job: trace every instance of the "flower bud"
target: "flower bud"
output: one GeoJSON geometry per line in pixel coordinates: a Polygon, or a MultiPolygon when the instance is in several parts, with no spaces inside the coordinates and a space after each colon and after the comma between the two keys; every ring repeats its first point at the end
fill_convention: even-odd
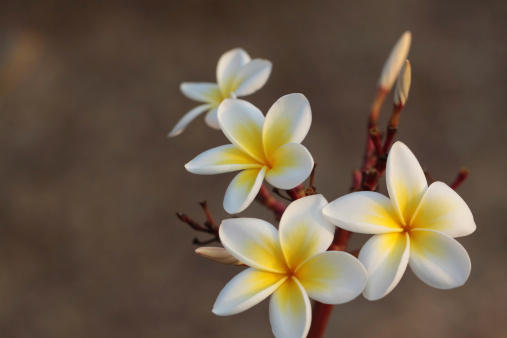
{"type": "Polygon", "coordinates": [[[379,80],[378,85],[381,89],[387,92],[391,89],[393,85],[395,80],[398,75],[403,64],[407,57],[409,51],[411,40],[411,33],[408,31],[403,34],[394,47],[391,52],[384,66],[379,80]]]}
{"type": "Polygon", "coordinates": [[[406,60],[404,65],[399,74],[395,91],[394,100],[394,104],[400,106],[404,106],[408,97],[411,81],[411,68],[410,61],[406,60]]]}
{"type": "Polygon", "coordinates": [[[244,265],[231,255],[226,249],[219,247],[200,247],[195,250],[196,253],[201,256],[210,260],[221,264],[230,265],[244,265]]]}

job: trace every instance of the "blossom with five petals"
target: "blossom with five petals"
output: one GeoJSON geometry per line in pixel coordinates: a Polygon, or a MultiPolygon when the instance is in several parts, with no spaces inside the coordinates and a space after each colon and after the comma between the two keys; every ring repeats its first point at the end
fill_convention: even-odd
{"type": "Polygon", "coordinates": [[[306,148],[301,144],[309,130],[312,117],[309,102],[303,94],[289,94],[276,101],[270,109],[265,118],[260,110],[250,103],[237,99],[227,99],[219,106],[218,119],[221,129],[232,144],[217,147],[204,152],[185,165],[189,172],[197,174],[216,174],[242,170],[232,181],[227,189],[224,200],[224,209],[231,214],[240,212],[249,206],[259,191],[264,178],[273,186],[282,189],[291,189],[302,183],[311,173],[313,166],[313,158],[306,148]]]}
{"type": "Polygon", "coordinates": [[[328,203],[322,195],[314,195],[299,199],[290,204],[282,216],[278,230],[269,223],[258,219],[240,218],[224,220],[220,228],[220,238],[225,248],[236,258],[250,267],[237,275],[226,285],[219,295],[214,305],[213,312],[218,315],[231,315],[247,310],[271,295],[269,307],[271,324],[274,335],[278,337],[305,337],[308,332],[311,321],[311,308],[309,297],[325,304],[340,304],[353,300],[362,292],[366,283],[366,271],[359,261],[349,253],[334,251],[326,251],[333,240],[335,227],[322,216],[322,208],[328,203]]]}
{"type": "Polygon", "coordinates": [[[360,251],[359,258],[368,271],[368,282],[363,294],[368,300],[377,300],[387,295],[397,285],[408,265],[421,280],[430,286],[441,289],[449,289],[463,285],[468,278],[471,270],[470,259],[465,249],[453,238],[468,235],[475,231],[476,227],[471,211],[461,197],[443,182],[435,182],[428,187],[424,173],[416,158],[406,145],[400,142],[396,142],[389,153],[386,172],[387,187],[390,198],[375,192],[357,192],[346,195],[330,203],[322,212],[334,224],[344,229],[359,233],[374,234],[360,251]]]}
{"type": "Polygon", "coordinates": [[[261,59],[252,59],[243,49],[237,48],[224,53],[219,60],[216,73],[217,79],[217,83],[200,82],[195,83],[191,82],[182,83],[180,88],[184,95],[191,99],[205,104],[198,106],[187,113],[183,116],[169,134],[169,137],[177,136],[199,115],[208,110],[208,112],[205,118],[206,123],[211,127],[216,129],[220,129],[217,118],[217,111],[218,107],[223,100],[227,98],[233,98],[245,96],[252,94],[261,88],[266,82],[270,75],[272,66],[271,62],[261,59]]]}

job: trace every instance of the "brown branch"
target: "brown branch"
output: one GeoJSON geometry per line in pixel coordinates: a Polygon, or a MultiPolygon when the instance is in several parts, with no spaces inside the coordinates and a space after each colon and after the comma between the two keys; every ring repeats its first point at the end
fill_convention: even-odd
{"type": "Polygon", "coordinates": [[[466,180],[469,175],[469,170],[466,168],[464,167],[460,169],[456,178],[453,183],[450,184],[450,187],[455,190],[466,180]]]}
{"type": "Polygon", "coordinates": [[[215,226],[215,223],[213,218],[211,214],[207,205],[207,201],[206,200],[202,200],[204,201],[199,202],[200,206],[202,207],[205,214],[207,221],[203,224],[210,229],[215,226]]]}
{"type": "Polygon", "coordinates": [[[383,151],[382,144],[381,135],[378,128],[374,127],[369,130],[369,134],[371,139],[373,143],[377,158],[378,157],[383,156],[384,152],[383,151]]]}
{"type": "Polygon", "coordinates": [[[203,232],[207,233],[213,236],[210,240],[202,241],[194,237],[193,244],[203,245],[208,244],[215,241],[220,243],[219,234],[219,227],[215,223],[211,214],[207,206],[206,201],[199,202],[206,216],[206,220],[203,225],[195,221],[187,215],[183,213],[176,213],[176,215],[180,220],[188,225],[196,231],[203,232]]]}
{"type": "Polygon", "coordinates": [[[435,182],[435,180],[426,168],[424,171],[424,173],[426,178],[429,184],[433,184],[431,183],[435,182]]]}
{"type": "Polygon", "coordinates": [[[301,184],[292,189],[286,190],[286,192],[292,200],[293,201],[305,196],[305,189],[303,185],[301,184]]]}
{"type": "Polygon", "coordinates": [[[262,184],[258,194],[257,193],[256,199],[260,204],[273,211],[276,220],[279,221],[284,212],[286,208],[285,204],[275,199],[264,184],[262,184]]]}

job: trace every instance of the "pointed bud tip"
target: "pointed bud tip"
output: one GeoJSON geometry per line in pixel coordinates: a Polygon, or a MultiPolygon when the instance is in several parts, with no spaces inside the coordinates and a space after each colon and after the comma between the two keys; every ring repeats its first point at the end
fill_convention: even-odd
{"type": "Polygon", "coordinates": [[[399,39],[393,48],[383,68],[381,75],[379,79],[378,85],[382,90],[386,91],[390,91],[398,74],[406,59],[410,48],[411,40],[411,31],[406,31],[399,39]]]}
{"type": "Polygon", "coordinates": [[[409,60],[406,60],[398,76],[398,78],[395,91],[394,100],[395,105],[401,106],[405,105],[408,98],[411,82],[411,66],[409,60]]]}
{"type": "Polygon", "coordinates": [[[217,263],[228,265],[242,265],[242,263],[232,256],[225,248],[217,247],[201,247],[194,250],[197,254],[209,260],[213,261],[217,263]]]}

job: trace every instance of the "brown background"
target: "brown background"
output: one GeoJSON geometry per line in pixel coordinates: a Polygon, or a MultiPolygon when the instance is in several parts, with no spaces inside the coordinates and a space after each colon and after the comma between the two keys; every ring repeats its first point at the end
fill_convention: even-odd
{"type": "MultiPolygon", "coordinates": [[[[271,335],[266,302],[240,315],[219,318],[210,312],[217,294],[238,269],[216,265],[194,255],[193,232],[175,219],[174,211],[184,211],[202,221],[197,201],[208,198],[216,220],[228,217],[222,208],[223,195],[232,175],[200,176],[187,173],[182,165],[204,150],[227,143],[221,132],[207,128],[201,117],[180,137],[167,139],[166,134],[186,111],[197,105],[183,96],[178,87],[182,81],[215,81],[216,62],[222,53],[240,45],[252,55],[273,61],[273,74],[264,89],[247,98],[264,112],[282,95],[299,91],[308,97],[313,111],[313,124],[305,143],[319,164],[316,184],[330,201],[348,192],[350,173],[360,162],[367,112],[383,62],[397,38],[407,29],[413,32],[411,55],[413,84],[399,135],[436,179],[451,182],[460,166],[468,165],[472,177],[458,190],[474,213],[478,227],[473,235],[459,240],[472,256],[472,274],[466,286],[446,292],[428,287],[408,272],[393,293],[378,302],[369,302],[362,298],[335,308],[327,337],[498,337],[506,335],[507,291],[507,230],[505,204],[506,175],[507,1],[331,1],[292,2],[226,1],[68,2],[13,1],[0,3],[0,337],[262,337],[271,335]]],[[[270,213],[255,205],[243,214],[272,220],[270,213]]],[[[357,249],[367,237],[355,236],[350,246],[357,249]]]]}

